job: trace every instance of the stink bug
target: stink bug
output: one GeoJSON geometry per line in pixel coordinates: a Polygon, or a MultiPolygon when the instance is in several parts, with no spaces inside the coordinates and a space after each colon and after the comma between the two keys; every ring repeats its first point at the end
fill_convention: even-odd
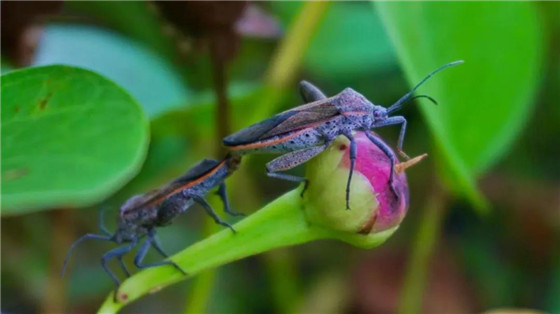
{"type": "Polygon", "coordinates": [[[406,102],[417,98],[424,97],[437,104],[433,98],[425,95],[412,96],[414,92],[427,80],[439,71],[464,62],[460,60],[446,64],[435,70],[428,75],[410,91],[388,108],[373,104],[362,95],[350,88],[346,88],[340,93],[328,99],[316,86],[304,81],[300,83],[300,91],[304,101],[308,103],[278,114],[273,117],[250,126],[224,138],[223,142],[234,154],[241,155],[252,153],[286,153],[266,164],[266,169],[268,176],[297,182],[308,182],[305,178],[277,172],[291,169],[309,160],[326,149],[338,135],[345,135],[350,141],[350,171],[346,187],[346,208],[349,209],[349,197],[350,185],[356,158],[356,144],[353,137],[353,131],[364,131],[368,138],[386,154],[391,162],[391,169],[389,179],[393,193],[397,195],[393,183],[393,176],[396,157],[386,145],[371,134],[370,130],[384,126],[400,124],[401,128],[397,144],[397,151],[403,158],[410,159],[402,150],[402,146],[407,122],[403,116],[389,116],[399,110],[406,102]]]}
{"type": "Polygon", "coordinates": [[[102,267],[119,287],[120,283],[118,279],[107,266],[107,262],[112,259],[117,258],[126,275],[131,276],[122,259],[124,255],[132,250],[144,236],[146,239],[136,254],[134,261],[136,267],[141,268],[163,265],[172,265],[184,274],[186,274],[177,264],[169,260],[145,264],[141,263],[151,246],[167,259],[167,254],[162,250],[156,238],[155,228],[170,224],[173,218],[189,209],[195,203],[199,203],[205,210],[217,223],[228,227],[234,231],[233,227],[219,218],[203,197],[212,189],[218,185],[218,193],[224,204],[225,211],[233,215],[239,215],[230,209],[224,181],[226,177],[236,170],[241,160],[239,156],[228,155],[224,160],[220,161],[205,159],[197,164],[182,176],[159,189],[140,195],[133,196],[122,205],[118,219],[118,226],[116,232],[112,235],[103,225],[101,211],[99,224],[103,235],[93,234],[86,234],[72,244],[65,259],[62,272],[63,275],[70,256],[75,247],[85,240],[95,240],[110,241],[125,245],[111,250],[104,254],[101,260],[102,267]]]}

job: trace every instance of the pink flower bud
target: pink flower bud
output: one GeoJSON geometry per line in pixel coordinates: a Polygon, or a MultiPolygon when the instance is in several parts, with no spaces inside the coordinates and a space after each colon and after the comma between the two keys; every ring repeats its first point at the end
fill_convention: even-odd
{"type": "Polygon", "coordinates": [[[342,136],[338,137],[327,150],[313,159],[308,163],[306,176],[309,180],[309,185],[304,197],[305,209],[309,222],[340,231],[364,234],[376,233],[397,227],[403,219],[407,211],[409,202],[409,192],[406,176],[403,171],[405,167],[396,167],[393,183],[398,196],[392,191],[389,182],[391,163],[388,157],[374,144],[367,137],[363,132],[358,132],[354,135],[357,146],[357,157],[350,189],[350,210],[346,210],[345,205],[346,186],[350,167],[349,148],[349,140],[342,136]]]}

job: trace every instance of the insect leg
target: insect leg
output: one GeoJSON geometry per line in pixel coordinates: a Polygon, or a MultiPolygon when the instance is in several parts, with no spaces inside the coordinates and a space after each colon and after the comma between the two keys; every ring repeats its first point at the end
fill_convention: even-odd
{"type": "Polygon", "coordinates": [[[104,234],[108,236],[112,235],[104,225],[104,221],[103,216],[104,218],[104,212],[106,211],[107,207],[108,206],[103,206],[100,210],[99,212],[98,221],[100,231],[104,234]]]}
{"type": "Polygon", "coordinates": [[[266,164],[266,170],[269,177],[277,178],[295,182],[304,182],[304,187],[301,193],[302,197],[307,187],[309,181],[305,178],[287,174],[277,173],[277,171],[283,171],[291,169],[306,162],[326,149],[330,145],[330,141],[322,145],[308,148],[288,153],[277,158],[266,164]]]}
{"type": "Polygon", "coordinates": [[[85,240],[94,240],[111,241],[111,239],[109,236],[105,236],[94,234],[86,234],[73,243],[68,252],[65,258],[62,269],[61,276],[64,276],[65,270],[70,257],[73,251],[79,244],[85,240]]]}
{"type": "Polygon", "coordinates": [[[344,134],[350,141],[350,170],[346,188],[346,209],[349,210],[350,186],[354,170],[357,152],[357,146],[355,141],[354,138],[351,133],[347,133],[349,134],[344,134]]]}
{"type": "Polygon", "coordinates": [[[307,103],[327,98],[321,90],[309,82],[308,82],[304,80],[299,82],[300,89],[300,93],[303,100],[307,103]]]}
{"type": "Polygon", "coordinates": [[[130,278],[131,274],[126,266],[125,262],[124,264],[123,256],[118,256],[118,260],[119,264],[125,273],[128,278],[129,276],[130,278]]]}
{"type": "Polygon", "coordinates": [[[393,182],[394,166],[396,161],[396,157],[394,155],[391,151],[389,147],[377,138],[370,132],[365,132],[366,135],[370,140],[373,143],[384,152],[386,156],[390,159],[391,165],[389,177],[389,182],[391,190],[397,198],[399,197],[394,186],[393,182]]]}
{"type": "Polygon", "coordinates": [[[134,259],[134,263],[136,267],[140,269],[159,266],[165,265],[169,265],[173,266],[184,274],[186,275],[186,272],[181,269],[177,264],[169,260],[165,260],[163,261],[150,263],[142,264],[142,262],[146,255],[148,251],[148,250],[153,243],[151,238],[147,238],[143,244],[138,251],[134,259]]]}
{"type": "Polygon", "coordinates": [[[117,287],[120,286],[120,282],[113,272],[108,268],[107,263],[110,259],[117,258],[118,258],[125,254],[129,252],[134,248],[137,243],[137,239],[133,239],[133,241],[129,244],[128,245],[113,249],[104,254],[101,259],[101,264],[106,273],[107,273],[116,284],[117,287]]]}
{"type": "Polygon", "coordinates": [[[200,204],[205,210],[214,220],[216,223],[229,228],[235,233],[236,233],[235,229],[228,223],[220,219],[219,217],[214,211],[205,199],[199,196],[195,195],[192,196],[192,197],[194,201],[200,204]]]}
{"type": "Polygon", "coordinates": [[[405,133],[406,131],[407,121],[404,117],[400,116],[393,116],[395,117],[390,117],[383,121],[372,126],[376,128],[390,125],[401,124],[401,128],[399,133],[399,137],[397,143],[397,150],[398,154],[407,160],[411,159],[410,158],[402,149],[405,133]]]}
{"type": "Polygon", "coordinates": [[[219,185],[217,193],[223,201],[224,207],[225,212],[233,216],[245,216],[243,215],[245,214],[234,211],[231,209],[227,195],[226,187],[225,182],[223,182],[219,185]]]}
{"type": "Polygon", "coordinates": [[[161,255],[166,258],[168,258],[169,257],[167,253],[163,250],[159,242],[159,241],[155,235],[151,238],[152,240],[152,247],[161,255]]]}
{"type": "MultiPolygon", "coordinates": [[[[151,233],[153,234],[149,234],[149,239],[153,248],[159,253],[166,258],[168,258],[168,255],[163,251],[155,234],[151,233]]],[[[170,260],[166,261],[164,261],[164,264],[168,264],[173,266],[180,271],[185,275],[187,275],[187,274],[179,265],[174,262],[170,260]]]]}

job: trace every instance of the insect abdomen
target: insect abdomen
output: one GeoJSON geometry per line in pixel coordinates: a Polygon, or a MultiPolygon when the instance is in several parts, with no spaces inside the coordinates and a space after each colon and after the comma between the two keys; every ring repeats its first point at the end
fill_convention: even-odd
{"type": "Polygon", "coordinates": [[[304,129],[292,132],[279,136],[275,136],[269,139],[243,145],[234,146],[229,149],[243,154],[250,153],[280,153],[289,152],[321,144],[323,140],[322,136],[318,133],[316,129],[310,128],[304,129]]]}

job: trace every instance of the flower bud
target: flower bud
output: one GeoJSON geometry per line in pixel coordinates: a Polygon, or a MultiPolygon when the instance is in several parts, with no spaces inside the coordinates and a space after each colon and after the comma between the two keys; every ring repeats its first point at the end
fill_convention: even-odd
{"type": "MultiPolygon", "coordinates": [[[[346,188],[350,167],[350,141],[345,137],[339,136],[327,150],[313,159],[308,163],[306,176],[309,180],[309,186],[304,195],[305,210],[309,222],[333,230],[358,234],[372,234],[396,229],[406,214],[409,202],[409,192],[406,176],[403,170],[409,165],[403,164],[396,164],[393,182],[397,196],[392,190],[389,181],[391,162],[384,152],[371,142],[363,132],[358,132],[354,135],[357,146],[357,156],[350,188],[350,210],[346,210],[346,188]]],[[[424,157],[417,158],[416,162],[424,157]]]]}

